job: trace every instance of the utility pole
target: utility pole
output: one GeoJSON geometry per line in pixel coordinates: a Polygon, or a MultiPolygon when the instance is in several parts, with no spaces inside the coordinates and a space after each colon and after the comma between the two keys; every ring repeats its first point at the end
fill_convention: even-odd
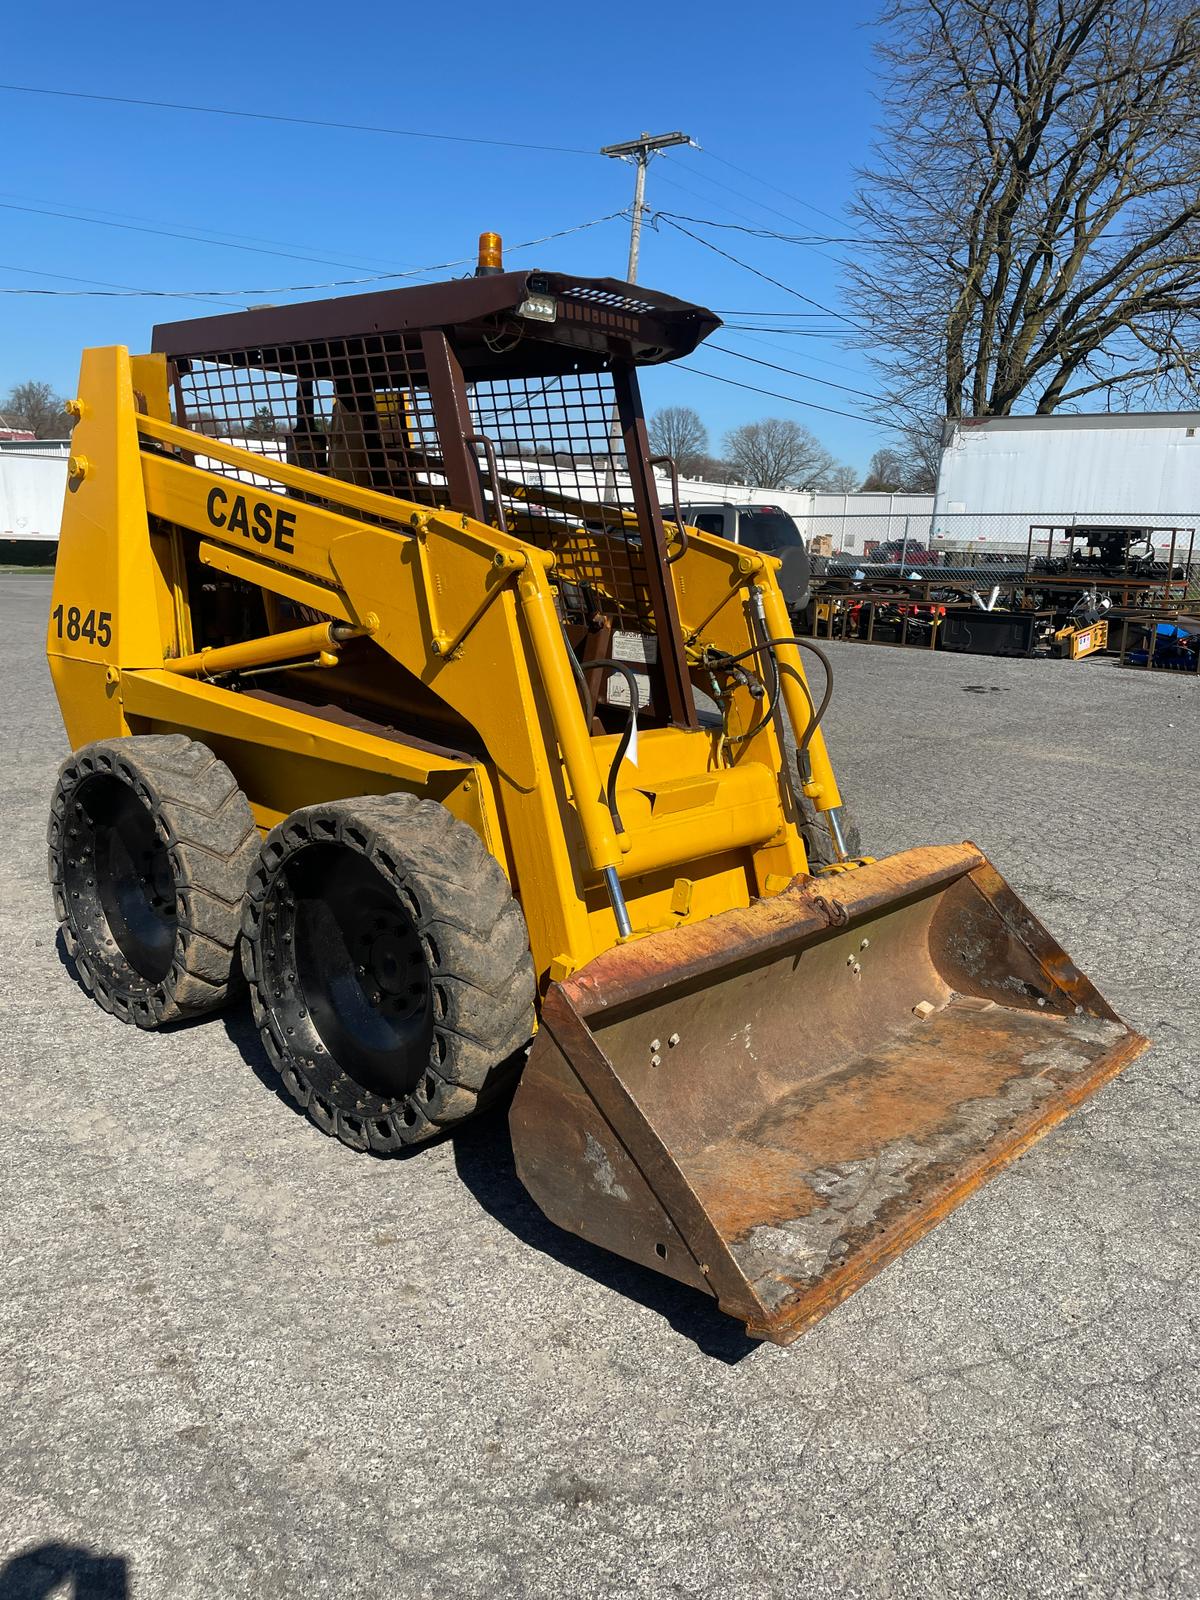
{"type": "Polygon", "coordinates": [[[668,147],[694,144],[689,136],[677,131],[656,136],[643,132],[639,138],[603,147],[599,153],[612,158],[635,161],[636,169],[635,192],[632,212],[630,246],[627,274],[627,282],[637,282],[637,274],[643,213],[646,208],[644,200],[647,167],[653,154],[668,147]]]}

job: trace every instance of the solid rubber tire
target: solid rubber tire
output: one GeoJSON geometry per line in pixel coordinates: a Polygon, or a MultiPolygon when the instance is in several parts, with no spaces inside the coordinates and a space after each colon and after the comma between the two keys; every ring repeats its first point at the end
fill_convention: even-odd
{"type": "Polygon", "coordinates": [[[183,735],[137,735],[98,741],[80,749],[62,764],[53,797],[48,832],[48,872],[64,942],[83,986],[103,1009],[122,1021],[148,1029],[217,1011],[241,990],[237,949],[246,876],[260,842],[249,805],[229,768],[206,746],[183,735]],[[112,833],[96,833],[94,816],[118,803],[156,858],[162,909],[158,916],[159,954],[150,970],[126,954],[138,946],[128,938],[122,946],[122,922],[104,908],[105,894],[114,892],[110,849],[101,849],[112,833]]]}
{"type": "Polygon", "coordinates": [[[496,1098],[521,1068],[534,1025],[535,975],[524,918],[503,871],[474,831],[435,801],[396,793],[321,804],[295,812],[269,834],[250,873],[243,919],[244,953],[253,1014],[268,1056],[289,1095],[320,1129],[353,1148],[387,1155],[436,1136],[496,1098]],[[364,1084],[341,1066],[315,1021],[296,955],[282,948],[292,895],[287,881],[305,851],[335,845],[369,861],[407,915],[423,952],[430,989],[430,1024],[423,1058],[414,1062],[412,1088],[385,1093],[364,1084]]]}

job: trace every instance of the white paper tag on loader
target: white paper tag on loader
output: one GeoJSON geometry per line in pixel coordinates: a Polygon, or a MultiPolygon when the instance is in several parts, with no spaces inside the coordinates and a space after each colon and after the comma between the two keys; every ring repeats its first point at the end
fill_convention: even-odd
{"type": "MultiPolygon", "coordinates": [[[[612,637],[611,652],[613,658],[634,665],[653,665],[657,659],[657,640],[653,637],[626,630],[615,630],[612,637]]],[[[606,694],[607,704],[626,706],[630,704],[629,686],[623,675],[613,674],[608,678],[606,694]]],[[[647,687],[643,675],[639,673],[639,700],[644,704],[647,693],[647,687]]]]}

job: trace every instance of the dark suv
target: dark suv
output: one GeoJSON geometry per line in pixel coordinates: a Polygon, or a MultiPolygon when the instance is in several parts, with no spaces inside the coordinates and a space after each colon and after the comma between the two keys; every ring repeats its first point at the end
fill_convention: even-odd
{"type": "Polygon", "coordinates": [[[687,523],[703,532],[715,534],[753,550],[773,555],[782,562],[779,580],[790,617],[795,621],[801,618],[809,604],[812,571],[809,554],[793,517],[776,505],[684,504],[680,510],[687,523]]]}

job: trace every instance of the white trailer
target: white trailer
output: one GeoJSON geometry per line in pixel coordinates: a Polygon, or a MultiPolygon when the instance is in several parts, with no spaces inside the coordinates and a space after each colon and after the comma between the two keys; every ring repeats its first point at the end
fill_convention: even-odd
{"type": "Polygon", "coordinates": [[[1026,517],[1031,521],[1119,522],[1122,518],[1139,525],[1195,524],[1200,517],[1200,412],[1185,412],[968,418],[946,422],[934,513],[935,522],[970,515],[1026,517]]]}
{"type": "Polygon", "coordinates": [[[62,509],[67,477],[68,447],[54,445],[0,450],[0,561],[17,546],[43,545],[47,547],[46,560],[51,562],[59,536],[62,509]]]}

